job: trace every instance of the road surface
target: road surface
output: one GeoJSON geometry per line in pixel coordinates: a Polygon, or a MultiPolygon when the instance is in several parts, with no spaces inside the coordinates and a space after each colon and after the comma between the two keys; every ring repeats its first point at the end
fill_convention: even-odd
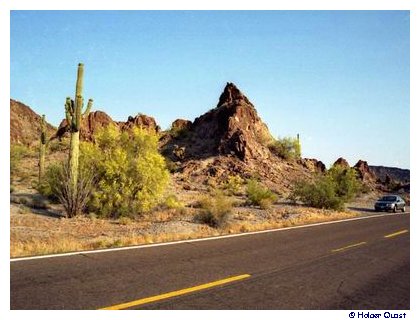
{"type": "Polygon", "coordinates": [[[17,261],[11,260],[11,309],[250,309],[410,309],[410,263],[409,214],[387,214],[378,217],[227,238],[117,251],[90,253],[39,259],[17,261]]]}

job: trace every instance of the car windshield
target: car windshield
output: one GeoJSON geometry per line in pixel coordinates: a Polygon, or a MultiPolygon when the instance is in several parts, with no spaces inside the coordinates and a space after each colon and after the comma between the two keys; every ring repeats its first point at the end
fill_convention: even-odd
{"type": "Polygon", "coordinates": [[[381,198],[380,201],[396,201],[396,196],[385,196],[381,198]]]}

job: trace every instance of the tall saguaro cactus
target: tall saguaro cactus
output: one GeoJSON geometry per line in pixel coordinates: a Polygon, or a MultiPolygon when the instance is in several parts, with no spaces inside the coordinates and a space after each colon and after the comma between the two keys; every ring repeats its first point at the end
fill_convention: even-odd
{"type": "Polygon", "coordinates": [[[40,122],[40,127],[41,131],[40,136],[39,159],[39,179],[38,181],[40,185],[41,183],[44,175],[45,167],[45,157],[47,140],[46,129],[45,119],[45,115],[42,115],[40,122]]]}
{"type": "Polygon", "coordinates": [[[75,100],[73,100],[69,97],[66,98],[65,108],[66,120],[70,130],[70,136],[69,167],[69,171],[71,183],[74,192],[77,192],[78,173],[79,161],[79,143],[80,129],[83,118],[89,113],[93,103],[93,99],[89,99],[85,112],[82,112],[84,104],[82,93],[83,89],[83,83],[84,65],[79,62],[77,74],[76,89],[75,100]]]}

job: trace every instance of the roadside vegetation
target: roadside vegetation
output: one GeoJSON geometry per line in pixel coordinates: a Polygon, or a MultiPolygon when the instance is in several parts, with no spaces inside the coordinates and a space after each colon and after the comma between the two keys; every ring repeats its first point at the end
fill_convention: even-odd
{"type": "Polygon", "coordinates": [[[361,190],[362,186],[360,182],[357,178],[357,174],[355,169],[337,165],[331,167],[325,174],[319,175],[312,181],[298,181],[294,186],[289,198],[296,202],[300,202],[311,207],[326,209],[343,210],[346,203],[352,200],[357,194],[361,190]]]}
{"type": "Polygon", "coordinates": [[[296,160],[301,158],[301,147],[300,142],[298,138],[288,137],[283,137],[285,138],[280,138],[271,142],[268,146],[271,152],[283,159],[288,160],[296,160]]]}

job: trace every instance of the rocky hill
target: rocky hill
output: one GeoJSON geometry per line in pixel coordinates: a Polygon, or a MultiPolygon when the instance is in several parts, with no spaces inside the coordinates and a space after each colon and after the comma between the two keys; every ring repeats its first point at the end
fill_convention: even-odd
{"type": "MultiPolygon", "coordinates": [[[[10,144],[17,144],[32,145],[38,143],[40,134],[40,123],[41,117],[36,113],[28,106],[16,100],[10,99],[10,144]]],[[[46,127],[47,131],[47,135],[50,136],[54,134],[56,130],[56,128],[47,122],[46,127]]]]}
{"type": "Polygon", "coordinates": [[[173,161],[177,163],[179,167],[177,171],[180,180],[203,182],[214,180],[223,181],[230,175],[239,175],[245,178],[254,176],[259,178],[273,189],[279,191],[289,189],[293,181],[300,179],[310,179],[314,170],[325,170],[325,166],[314,159],[305,159],[301,161],[284,161],[272,153],[268,146],[273,139],[266,124],[260,118],[255,107],[245,95],[232,83],[227,83],[216,106],[206,113],[198,117],[192,123],[186,120],[178,119],[173,123],[171,131],[162,137],[162,153],[173,161]]]}
{"type": "Polygon", "coordinates": [[[383,182],[387,181],[387,176],[391,179],[397,182],[405,184],[410,182],[410,170],[406,169],[402,169],[394,167],[378,166],[369,166],[370,169],[375,175],[378,178],[383,182]]]}

